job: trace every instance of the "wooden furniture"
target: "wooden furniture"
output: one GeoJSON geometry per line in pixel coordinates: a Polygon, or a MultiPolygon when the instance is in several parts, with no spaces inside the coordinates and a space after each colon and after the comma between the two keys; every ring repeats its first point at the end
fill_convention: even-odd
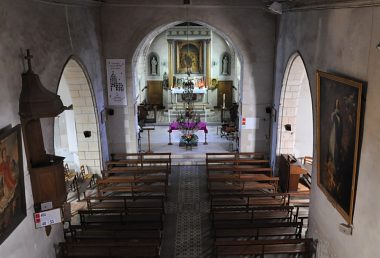
{"type": "Polygon", "coordinates": [[[233,81],[218,81],[218,88],[217,101],[217,105],[219,108],[223,108],[223,98],[224,100],[224,106],[228,111],[232,104],[232,97],[233,91],[232,89],[233,85],[233,81]]]}
{"type": "Polygon", "coordinates": [[[51,118],[56,116],[68,108],[64,106],[59,96],[51,92],[43,87],[39,79],[38,75],[33,72],[31,66],[31,56],[28,49],[26,58],[28,61],[28,71],[22,74],[22,89],[19,101],[19,111],[23,132],[28,168],[30,172],[30,176],[34,201],[35,204],[51,201],[54,208],[60,208],[66,199],[66,186],[63,162],[65,158],[47,154],[45,150],[41,125],[40,118],[51,118]]]}
{"type": "Polygon", "coordinates": [[[117,154],[111,154],[112,161],[107,162],[107,170],[103,172],[103,179],[97,181],[98,187],[98,193],[100,197],[109,194],[127,194],[134,197],[145,195],[166,197],[168,186],[168,180],[171,168],[171,153],[157,153],[153,154],[141,153],[134,153],[130,154],[126,153],[121,153],[117,154]]]}
{"type": "Polygon", "coordinates": [[[265,222],[263,223],[254,223],[242,225],[236,225],[232,228],[228,227],[231,225],[220,225],[214,229],[214,237],[215,241],[234,238],[246,238],[258,240],[258,239],[268,237],[276,237],[297,238],[301,238],[302,228],[302,222],[265,222]]]}
{"type": "Polygon", "coordinates": [[[272,170],[267,159],[264,159],[263,154],[259,153],[206,153],[206,163],[208,182],[208,189],[210,193],[219,192],[224,192],[227,190],[241,192],[249,192],[261,190],[264,191],[276,192],[279,179],[280,178],[272,176],[272,170]]]}
{"type": "Polygon", "coordinates": [[[302,255],[296,257],[312,258],[313,254],[312,249],[312,239],[307,238],[305,239],[297,239],[255,240],[241,240],[219,241],[215,243],[215,257],[227,257],[239,255],[252,255],[263,257],[266,255],[275,254],[302,255]]]}
{"type": "Polygon", "coordinates": [[[163,90],[162,81],[153,81],[149,80],[148,82],[147,80],[147,104],[151,105],[155,105],[159,108],[163,107],[163,90]]]}
{"type": "Polygon", "coordinates": [[[146,106],[144,105],[139,105],[137,109],[138,109],[138,123],[141,128],[145,123],[148,115],[148,111],[146,106]]]}
{"type": "Polygon", "coordinates": [[[155,130],[155,128],[153,127],[142,127],[143,132],[145,129],[148,133],[148,151],[146,152],[151,153],[152,153],[151,149],[150,140],[150,131],[155,130]]]}
{"type": "Polygon", "coordinates": [[[280,179],[280,187],[283,192],[290,192],[297,191],[298,189],[298,185],[300,177],[300,175],[308,173],[307,172],[307,171],[303,165],[298,161],[296,160],[292,160],[289,155],[283,153],[280,157],[279,177],[280,179]]]}

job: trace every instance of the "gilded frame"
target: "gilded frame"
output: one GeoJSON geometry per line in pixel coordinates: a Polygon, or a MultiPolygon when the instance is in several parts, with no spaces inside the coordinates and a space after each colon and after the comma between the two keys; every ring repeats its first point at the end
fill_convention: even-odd
{"type": "Polygon", "coordinates": [[[191,60],[191,74],[203,74],[203,40],[197,40],[195,41],[176,41],[176,74],[185,74],[188,72],[187,67],[187,63],[191,60]]]}
{"type": "Polygon", "coordinates": [[[22,149],[21,126],[18,125],[14,127],[0,132],[0,138],[0,214],[0,244],[5,240],[22,221],[26,216],[25,188],[24,183],[23,162],[22,149]]]}
{"type": "Polygon", "coordinates": [[[361,123],[362,101],[363,83],[358,81],[331,74],[325,72],[317,71],[317,150],[318,154],[317,161],[317,183],[319,187],[342,216],[348,224],[352,224],[355,201],[355,196],[358,164],[361,123]]]}

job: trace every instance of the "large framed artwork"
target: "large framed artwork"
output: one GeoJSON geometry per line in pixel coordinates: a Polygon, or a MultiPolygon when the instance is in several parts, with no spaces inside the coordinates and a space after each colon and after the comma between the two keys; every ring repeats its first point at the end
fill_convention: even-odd
{"type": "Polygon", "coordinates": [[[176,41],[176,73],[180,74],[184,74],[188,73],[188,67],[192,74],[203,74],[203,41],[176,41]]]}
{"type": "Polygon", "coordinates": [[[0,244],[4,241],[21,222],[26,216],[25,190],[24,183],[22,149],[21,134],[21,126],[19,125],[8,130],[1,131],[0,138],[0,244]]]}
{"type": "Polygon", "coordinates": [[[318,172],[318,185],[333,205],[345,219],[347,223],[352,224],[355,196],[359,147],[360,130],[361,126],[362,99],[363,83],[324,72],[317,71],[317,140],[318,160],[317,164],[318,172]]]}

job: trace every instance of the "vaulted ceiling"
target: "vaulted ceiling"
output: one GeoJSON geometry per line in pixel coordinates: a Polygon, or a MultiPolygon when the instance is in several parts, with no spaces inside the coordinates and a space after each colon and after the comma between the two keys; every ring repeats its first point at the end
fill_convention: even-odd
{"type": "Polygon", "coordinates": [[[48,2],[65,4],[82,5],[114,5],[137,6],[182,6],[189,2],[189,6],[206,6],[210,7],[215,6],[239,6],[255,8],[267,8],[275,2],[281,4],[282,11],[289,11],[303,9],[316,9],[335,8],[346,7],[375,6],[380,6],[380,0],[153,0],[155,1],[149,0],[37,0],[41,2],[48,2]]]}

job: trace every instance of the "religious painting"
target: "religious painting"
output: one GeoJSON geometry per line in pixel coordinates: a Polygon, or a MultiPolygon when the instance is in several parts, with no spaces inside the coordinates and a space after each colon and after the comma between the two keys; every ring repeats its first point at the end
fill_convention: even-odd
{"type": "Polygon", "coordinates": [[[176,73],[181,74],[191,73],[192,74],[203,74],[203,41],[176,41],[176,73]]]}
{"type": "Polygon", "coordinates": [[[24,185],[23,166],[21,135],[21,127],[19,125],[9,130],[6,130],[0,134],[0,244],[4,241],[21,222],[26,216],[25,191],[24,185]]]}
{"type": "Polygon", "coordinates": [[[361,122],[361,112],[363,83],[331,74],[317,71],[317,119],[318,177],[318,185],[334,206],[348,223],[351,224],[353,216],[359,151],[359,141],[361,122]]]}

